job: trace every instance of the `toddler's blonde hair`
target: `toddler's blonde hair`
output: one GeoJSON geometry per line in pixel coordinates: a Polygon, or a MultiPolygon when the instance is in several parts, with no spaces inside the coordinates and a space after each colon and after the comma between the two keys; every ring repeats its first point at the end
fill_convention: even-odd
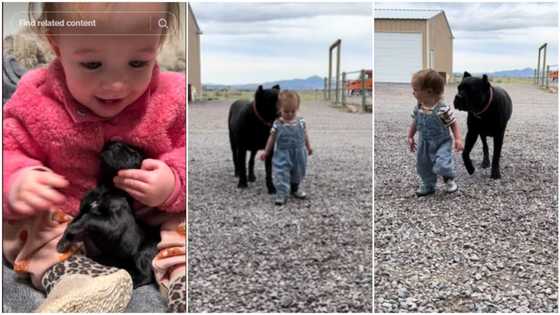
{"type": "Polygon", "coordinates": [[[417,87],[422,90],[426,90],[431,89],[434,94],[441,97],[443,95],[444,91],[445,82],[443,77],[436,71],[432,69],[426,69],[416,72],[413,76],[411,82],[412,85],[417,87]]]}
{"type": "Polygon", "coordinates": [[[293,108],[298,111],[300,104],[300,98],[298,94],[294,91],[288,90],[284,90],[279,93],[278,100],[278,104],[280,109],[283,108],[293,108]]]}

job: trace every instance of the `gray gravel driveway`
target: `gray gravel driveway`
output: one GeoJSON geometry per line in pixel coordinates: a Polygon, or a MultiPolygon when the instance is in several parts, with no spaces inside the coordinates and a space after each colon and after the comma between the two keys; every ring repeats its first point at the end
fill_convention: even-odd
{"type": "MultiPolygon", "coordinates": [[[[460,154],[456,154],[459,192],[448,195],[440,189],[435,196],[417,198],[414,193],[418,183],[415,167],[415,154],[407,152],[406,133],[410,120],[410,113],[415,103],[409,85],[378,84],[375,93],[375,179],[374,183],[375,291],[374,303],[376,312],[558,312],[558,227],[557,222],[558,122],[557,95],[541,91],[530,85],[501,85],[509,92],[513,102],[513,115],[506,132],[501,158],[502,180],[489,179],[490,169],[478,170],[471,176],[466,173],[460,154]]],[[[479,139],[471,154],[476,167],[482,161],[482,146],[479,139]]],[[[445,100],[451,105],[457,86],[446,86],[445,100]]],[[[466,113],[460,112],[458,116],[463,137],[466,133],[466,113]]],[[[490,153],[494,145],[489,137],[490,153]]]]}
{"type": "Polygon", "coordinates": [[[300,113],[306,120],[314,153],[309,160],[305,188],[309,198],[303,201],[291,199],[283,206],[275,206],[271,195],[267,194],[264,181],[264,163],[257,161],[255,166],[257,181],[244,190],[237,189],[237,180],[234,176],[226,122],[230,101],[189,104],[189,188],[189,312],[372,312],[372,151],[371,114],[346,113],[320,102],[303,102],[300,113]]]}

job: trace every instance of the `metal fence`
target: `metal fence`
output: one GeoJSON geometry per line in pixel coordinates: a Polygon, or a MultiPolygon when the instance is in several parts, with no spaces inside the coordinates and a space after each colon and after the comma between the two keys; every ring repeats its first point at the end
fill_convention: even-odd
{"type": "Polygon", "coordinates": [[[337,83],[336,77],[331,77],[331,87],[328,86],[329,79],[324,77],[324,91],[323,96],[325,100],[330,102],[337,106],[352,107],[365,112],[372,112],[372,74],[371,70],[357,70],[359,71],[342,72],[341,77],[337,83]]]}

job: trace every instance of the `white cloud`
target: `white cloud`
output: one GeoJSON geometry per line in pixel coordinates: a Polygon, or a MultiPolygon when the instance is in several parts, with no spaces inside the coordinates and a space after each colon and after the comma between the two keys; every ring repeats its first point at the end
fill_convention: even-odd
{"type": "MultiPolygon", "coordinates": [[[[205,22],[199,15],[197,18],[203,29],[202,42],[202,59],[203,83],[254,83],[286,79],[304,78],[314,75],[325,76],[328,71],[328,50],[330,45],[339,38],[342,40],[341,61],[342,71],[352,71],[371,67],[372,47],[371,39],[373,22],[370,9],[367,14],[349,15],[349,9],[337,14],[331,10],[337,6],[329,5],[324,9],[316,4],[296,7],[307,9],[315,8],[318,12],[307,12],[290,18],[278,19],[269,18],[239,23],[231,19],[220,21],[215,18],[205,22]]],[[[364,8],[372,8],[368,5],[359,4],[364,8]]],[[[262,9],[262,3],[258,9],[262,9]]]]}

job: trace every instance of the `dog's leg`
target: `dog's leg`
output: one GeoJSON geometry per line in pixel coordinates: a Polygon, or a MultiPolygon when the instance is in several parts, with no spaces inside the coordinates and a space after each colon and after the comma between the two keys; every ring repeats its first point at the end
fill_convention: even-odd
{"type": "Polygon", "coordinates": [[[503,143],[504,134],[503,132],[500,134],[495,136],[494,139],[493,157],[492,161],[491,174],[491,178],[494,179],[500,179],[501,177],[499,166],[500,157],[501,155],[501,150],[503,143]]]}
{"type": "Polygon", "coordinates": [[[266,179],[266,183],[269,195],[270,194],[275,194],[276,190],[273,183],[272,176],[272,155],[268,156],[265,162],[266,179]]]}
{"type": "Polygon", "coordinates": [[[237,156],[238,155],[237,150],[238,152],[237,144],[236,144],[234,136],[233,137],[231,130],[229,136],[230,140],[230,144],[232,153],[232,158],[234,166],[234,173],[235,177],[239,177],[239,172],[237,156]]]}
{"type": "Polygon", "coordinates": [[[251,152],[249,161],[248,180],[250,182],[255,182],[256,178],[254,172],[255,157],[257,152],[256,150],[252,151],[251,152]]]}
{"type": "Polygon", "coordinates": [[[487,137],[483,135],[480,136],[483,146],[483,160],[481,164],[481,168],[487,168],[490,166],[489,157],[489,151],[487,141],[487,137]]]}
{"type": "Polygon", "coordinates": [[[237,160],[239,179],[238,188],[244,188],[248,187],[247,181],[246,160],[246,149],[244,148],[238,148],[237,156],[237,160]]]}
{"type": "Polygon", "coordinates": [[[473,147],[476,142],[478,135],[478,134],[473,132],[469,129],[466,136],[464,149],[462,155],[463,161],[468,173],[472,175],[474,173],[475,169],[470,158],[470,153],[473,147]]]}

